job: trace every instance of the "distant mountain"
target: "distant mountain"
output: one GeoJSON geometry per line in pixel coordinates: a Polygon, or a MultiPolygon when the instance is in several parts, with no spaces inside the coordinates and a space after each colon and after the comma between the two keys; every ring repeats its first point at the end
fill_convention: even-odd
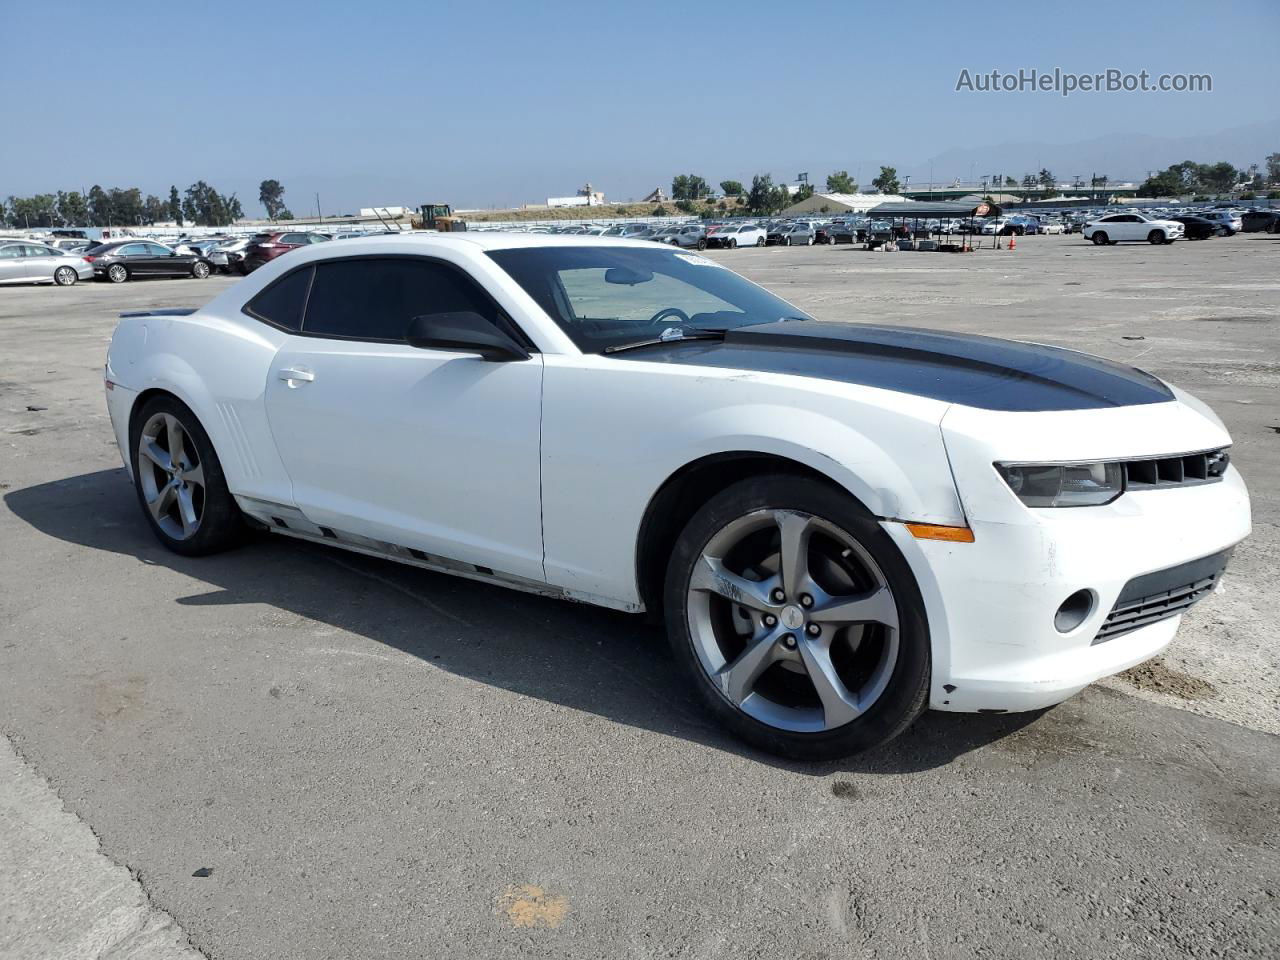
{"type": "MultiPolygon", "coordinates": [[[[1209,134],[1174,137],[1138,133],[1106,136],[1072,143],[1014,142],[948,150],[933,158],[934,182],[942,182],[944,174],[968,179],[970,168],[978,178],[997,172],[1018,178],[1043,166],[1052,171],[1059,181],[1068,181],[1077,175],[1087,180],[1092,174],[1107,175],[1111,181],[1143,181],[1148,173],[1185,160],[1212,163],[1225,160],[1244,170],[1252,163],[1262,165],[1265,155],[1280,151],[1280,118],[1209,134]]],[[[929,162],[899,169],[900,174],[910,173],[914,186],[928,181],[930,166],[929,162]]]]}

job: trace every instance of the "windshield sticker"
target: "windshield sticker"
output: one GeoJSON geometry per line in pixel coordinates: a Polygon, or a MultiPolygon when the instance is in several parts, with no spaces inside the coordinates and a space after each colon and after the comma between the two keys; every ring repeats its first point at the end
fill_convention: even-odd
{"type": "Polygon", "coordinates": [[[720,263],[704,257],[683,253],[674,254],[677,258],[694,265],[718,267],[723,267],[720,263]]]}

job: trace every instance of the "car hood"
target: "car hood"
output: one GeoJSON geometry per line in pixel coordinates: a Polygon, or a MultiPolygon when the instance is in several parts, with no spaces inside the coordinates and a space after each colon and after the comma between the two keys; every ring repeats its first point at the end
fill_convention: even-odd
{"type": "Polygon", "coordinates": [[[728,332],[723,341],[675,342],[614,355],[619,359],[779,373],[880,388],[983,409],[1016,412],[1082,410],[1169,402],[1175,396],[1161,380],[1140,370],[1100,358],[1057,347],[925,329],[831,322],[787,320],[737,328],[728,332]]]}

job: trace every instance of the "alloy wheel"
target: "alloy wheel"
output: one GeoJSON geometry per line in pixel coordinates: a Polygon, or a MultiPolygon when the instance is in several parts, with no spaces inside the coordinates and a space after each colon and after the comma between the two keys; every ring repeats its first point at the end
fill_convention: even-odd
{"type": "Polygon", "coordinates": [[[856,720],[875,704],[888,685],[899,657],[899,626],[895,597],[881,568],[856,539],[827,520],[799,511],[766,509],[752,512],[727,523],[705,544],[690,576],[686,606],[689,632],[696,657],[717,691],[754,720],[781,730],[810,733],[835,729],[856,720]]]}
{"type": "Polygon", "coordinates": [[[170,413],[158,412],[148,419],[141,432],[138,448],[137,466],[140,484],[146,506],[154,520],[164,533],[175,540],[188,540],[196,534],[202,522],[206,497],[206,480],[195,443],[177,418],[170,413]]]}
{"type": "Polygon", "coordinates": [[[122,265],[116,264],[107,269],[108,277],[112,282],[119,283],[124,282],[128,277],[127,269],[122,265]]]}
{"type": "Polygon", "coordinates": [[[58,285],[69,286],[74,284],[78,278],[75,270],[69,267],[64,266],[57,269],[54,274],[54,280],[58,285]]]}

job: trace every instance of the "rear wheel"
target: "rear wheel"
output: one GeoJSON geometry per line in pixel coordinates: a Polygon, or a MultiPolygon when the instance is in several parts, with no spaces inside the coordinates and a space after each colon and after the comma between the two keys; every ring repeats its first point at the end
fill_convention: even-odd
{"type": "Polygon", "coordinates": [[[783,245],[790,246],[792,242],[790,235],[783,238],[783,245]]]}
{"type": "Polygon", "coordinates": [[[204,279],[208,277],[210,273],[210,268],[208,264],[202,261],[197,261],[192,268],[192,275],[198,279],[204,279]]]}
{"type": "Polygon", "coordinates": [[[1096,245],[1106,245],[1109,243],[1109,239],[1106,233],[1099,230],[1092,235],[1092,242],[1096,245]]]}
{"type": "Polygon", "coordinates": [[[129,279],[129,271],[123,264],[114,264],[107,269],[107,278],[113,283],[123,283],[129,279]]]}
{"type": "Polygon", "coordinates": [[[737,241],[736,238],[729,238],[727,245],[729,249],[736,249],[737,245],[737,241]]]}
{"type": "Polygon", "coordinates": [[[926,706],[930,671],[929,637],[920,595],[908,565],[877,521],[846,494],[815,479],[771,476],[742,481],[719,493],[697,512],[682,534],[671,559],[665,584],[665,611],[671,645],[711,712],[737,736],[765,750],[804,759],[831,759],[869,749],[901,733],[926,706]]]}
{"type": "Polygon", "coordinates": [[[147,521],[162,544],[176,553],[193,556],[217,552],[233,545],[244,531],[243,522],[209,438],[191,410],[171,395],[158,395],[146,403],[133,417],[129,436],[135,490],[147,521]]]}
{"type": "Polygon", "coordinates": [[[67,266],[61,266],[54,271],[53,278],[57,285],[66,286],[74,285],[78,279],[78,275],[74,268],[67,266]]]}
{"type": "Polygon", "coordinates": [[[701,238],[697,241],[696,246],[699,251],[705,250],[707,247],[707,241],[705,238],[701,238]]]}
{"type": "Polygon", "coordinates": [[[762,247],[766,246],[766,238],[762,236],[757,240],[756,245],[758,247],[762,247]]]}

